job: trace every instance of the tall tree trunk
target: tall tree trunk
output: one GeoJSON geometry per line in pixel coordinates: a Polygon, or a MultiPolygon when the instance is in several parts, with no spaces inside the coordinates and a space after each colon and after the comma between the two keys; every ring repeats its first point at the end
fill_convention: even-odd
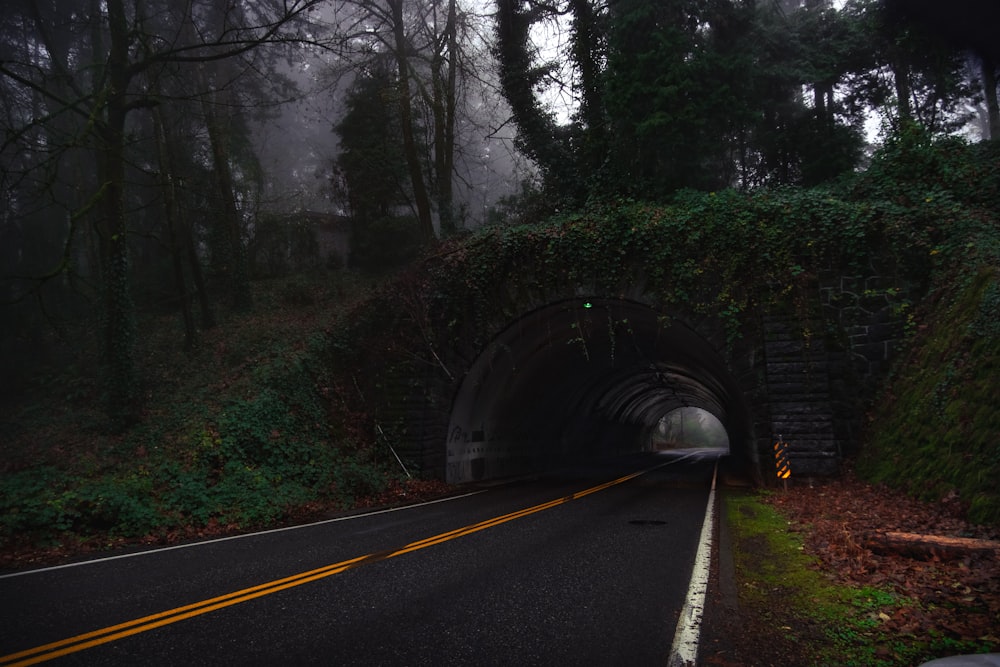
{"type": "Polygon", "coordinates": [[[828,90],[829,86],[822,83],[813,83],[814,99],[814,107],[816,118],[825,126],[831,120],[829,111],[826,103],[828,90]]]}
{"type": "Polygon", "coordinates": [[[424,179],[414,132],[409,80],[408,45],[405,34],[403,6],[406,0],[389,0],[392,13],[395,53],[398,71],[398,100],[404,147],[421,233],[426,240],[432,240],[435,236],[430,201],[424,179]]]}
{"type": "Polygon", "coordinates": [[[125,122],[128,109],[126,95],[130,79],[128,68],[129,35],[123,0],[107,0],[107,9],[110,33],[110,47],[107,64],[109,86],[106,99],[106,119],[99,133],[98,169],[103,191],[102,252],[104,290],[103,354],[106,367],[107,410],[113,424],[120,428],[134,422],[138,416],[139,392],[134,354],[135,336],[135,315],[131,292],[128,253],[128,232],[124,202],[125,162],[124,152],[125,122]]]}
{"type": "Polygon", "coordinates": [[[199,300],[199,307],[201,318],[201,329],[212,329],[216,324],[214,313],[208,293],[200,260],[195,243],[192,227],[185,218],[183,226],[183,240],[192,274],[192,278],[199,300]]]}
{"type": "Polygon", "coordinates": [[[998,106],[997,79],[997,67],[995,62],[987,56],[981,56],[980,60],[985,100],[988,118],[988,139],[992,141],[1000,141],[1000,106],[998,106]]]}
{"type": "Polygon", "coordinates": [[[240,312],[248,312],[252,307],[252,296],[246,247],[242,239],[242,226],[239,212],[236,206],[232,173],[229,161],[229,141],[228,132],[213,106],[214,101],[203,97],[202,104],[213,157],[219,194],[221,199],[223,219],[229,254],[229,264],[228,271],[234,308],[240,312]]]}
{"type": "MultiPolygon", "coordinates": [[[[213,328],[216,324],[213,308],[204,277],[201,263],[195,243],[193,227],[183,207],[177,203],[176,190],[178,181],[176,177],[170,184],[175,193],[176,213],[177,252],[182,254],[187,260],[196,294],[198,298],[201,328],[205,330],[213,328]]],[[[179,143],[170,130],[169,126],[164,125],[165,154],[169,168],[175,170],[179,162],[174,151],[174,146],[179,143]]]]}
{"type": "Polygon", "coordinates": [[[457,64],[457,31],[456,0],[449,0],[447,17],[442,42],[436,51],[432,66],[433,87],[434,143],[436,190],[441,233],[442,237],[453,235],[458,230],[453,207],[453,185],[457,64]]]}
{"type": "Polygon", "coordinates": [[[581,107],[581,115],[586,125],[585,129],[583,150],[588,168],[595,171],[600,168],[606,157],[607,142],[604,112],[603,87],[599,47],[599,28],[591,0],[570,0],[569,7],[573,15],[572,54],[580,73],[580,87],[582,92],[581,107]]]}
{"type": "Polygon", "coordinates": [[[184,349],[189,352],[194,349],[197,335],[191,304],[191,300],[187,290],[183,267],[183,259],[179,229],[179,210],[177,203],[173,162],[169,153],[169,143],[160,110],[156,107],[152,111],[156,141],[156,150],[161,180],[160,187],[163,193],[164,211],[175,283],[178,295],[184,328],[184,349]]]}
{"type": "Polygon", "coordinates": [[[900,123],[912,119],[912,113],[910,101],[911,90],[910,86],[909,71],[905,64],[894,63],[891,66],[896,91],[898,119],[900,123]]]}

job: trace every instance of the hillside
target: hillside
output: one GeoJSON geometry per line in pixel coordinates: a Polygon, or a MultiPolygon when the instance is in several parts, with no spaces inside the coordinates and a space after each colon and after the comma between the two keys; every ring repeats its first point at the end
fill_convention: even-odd
{"type": "MultiPolygon", "coordinates": [[[[386,449],[376,449],[365,434],[353,433],[351,416],[333,414],[323,361],[325,331],[374,284],[346,273],[331,272],[256,282],[254,314],[226,316],[216,328],[202,332],[197,350],[189,356],[180,349],[180,326],[175,315],[149,315],[140,324],[140,357],[144,362],[145,409],[139,424],[122,434],[108,430],[95,367],[82,355],[77,363],[41,371],[20,401],[5,405],[0,430],[3,466],[0,476],[0,547],[6,560],[64,555],[83,550],[104,549],[130,541],[165,543],[193,537],[274,525],[378,501],[379,494],[404,493],[404,476],[386,449]]],[[[439,491],[436,483],[408,482],[411,498],[425,488],[439,491]]]]}
{"type": "Polygon", "coordinates": [[[867,480],[886,483],[928,501],[948,499],[963,507],[972,521],[996,525],[1000,522],[1000,495],[995,481],[1000,473],[1000,419],[996,403],[1000,392],[1000,164],[1000,142],[968,148],[955,141],[933,143],[914,132],[887,146],[881,158],[859,180],[858,190],[867,195],[875,193],[911,207],[921,219],[922,236],[914,239],[914,250],[926,252],[931,262],[927,294],[908,315],[908,342],[867,415],[858,471],[867,480]],[[921,202],[934,209],[933,215],[920,215],[921,202]]]}

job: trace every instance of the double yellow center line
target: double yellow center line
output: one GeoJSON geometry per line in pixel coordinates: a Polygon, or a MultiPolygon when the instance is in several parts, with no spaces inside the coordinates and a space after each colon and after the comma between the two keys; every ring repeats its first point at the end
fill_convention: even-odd
{"type": "Polygon", "coordinates": [[[191,604],[0,657],[0,665],[19,666],[30,665],[50,660],[204,614],[338,574],[365,564],[382,561],[468,535],[558,506],[625,482],[664,465],[636,472],[567,496],[410,543],[395,550],[372,553],[191,604]]]}

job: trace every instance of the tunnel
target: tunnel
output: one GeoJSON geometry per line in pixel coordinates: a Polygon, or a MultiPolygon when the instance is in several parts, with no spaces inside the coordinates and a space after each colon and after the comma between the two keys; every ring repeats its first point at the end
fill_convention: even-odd
{"type": "Polygon", "coordinates": [[[679,408],[696,407],[713,414],[724,426],[730,442],[730,460],[749,467],[752,457],[751,421],[744,394],[721,354],[705,336],[683,323],[642,303],[628,300],[581,297],[548,304],[518,318],[497,335],[478,356],[460,384],[452,404],[446,447],[446,479],[450,484],[506,477],[554,468],[567,462],[642,451],[649,447],[650,434],[662,417],[679,408]]]}

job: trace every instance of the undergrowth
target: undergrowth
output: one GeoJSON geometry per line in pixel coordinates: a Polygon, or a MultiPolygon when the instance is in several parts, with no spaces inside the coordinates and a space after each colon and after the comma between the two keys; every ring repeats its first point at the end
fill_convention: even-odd
{"type": "Polygon", "coordinates": [[[202,332],[199,348],[190,357],[180,351],[179,331],[172,318],[150,317],[143,325],[148,410],[140,424],[120,436],[100,428],[98,384],[78,365],[38,377],[51,399],[39,400],[42,391],[9,415],[19,426],[6,431],[4,471],[0,476],[0,546],[49,545],[87,540],[93,536],[164,539],[177,532],[247,528],[272,524],[311,506],[348,507],[358,498],[380,493],[392,475],[331,416],[324,388],[326,340],[322,333],[361,286],[345,276],[333,273],[257,283],[257,307],[253,315],[232,316],[215,329],[202,332]]]}

